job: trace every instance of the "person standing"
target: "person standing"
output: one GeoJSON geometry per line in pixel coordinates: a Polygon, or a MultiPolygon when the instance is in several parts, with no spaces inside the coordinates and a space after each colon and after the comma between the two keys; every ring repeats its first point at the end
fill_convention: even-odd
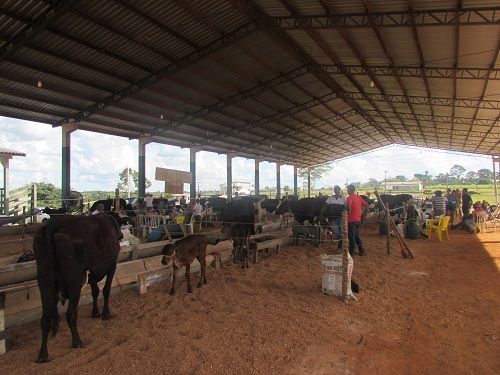
{"type": "Polygon", "coordinates": [[[445,214],[446,204],[446,198],[442,196],[442,192],[439,190],[437,190],[432,200],[433,210],[434,217],[440,216],[445,214]]]}
{"type": "Polygon", "coordinates": [[[347,188],[348,196],[346,202],[348,213],[348,229],[349,249],[349,253],[353,256],[357,245],[358,251],[360,256],[365,256],[366,252],[362,241],[360,235],[360,228],[362,212],[363,207],[368,206],[367,202],[355,193],[355,186],[351,183],[347,188]]]}
{"type": "Polygon", "coordinates": [[[338,243],[338,249],[342,248],[342,212],[346,204],[346,198],[342,195],[340,186],[336,185],[334,188],[334,194],[328,197],[321,211],[320,217],[324,217],[326,211],[328,206],[332,204],[332,209],[328,209],[328,213],[333,216],[329,216],[333,222],[331,223],[333,232],[340,241],[338,243]]]}
{"type": "Polygon", "coordinates": [[[203,207],[200,203],[200,199],[196,199],[196,202],[194,206],[193,207],[193,213],[195,221],[194,228],[193,228],[195,233],[197,232],[197,228],[200,228],[201,231],[201,223],[203,207]]]}
{"type": "Polygon", "coordinates": [[[463,217],[467,216],[470,214],[470,210],[472,206],[472,199],[469,193],[467,188],[463,188],[462,191],[462,211],[463,217]]]}

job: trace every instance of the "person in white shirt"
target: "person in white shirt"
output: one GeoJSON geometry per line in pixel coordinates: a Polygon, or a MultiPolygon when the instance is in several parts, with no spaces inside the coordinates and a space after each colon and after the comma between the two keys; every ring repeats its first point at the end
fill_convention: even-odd
{"type": "Polygon", "coordinates": [[[201,229],[201,223],[203,207],[200,203],[200,199],[196,199],[195,205],[193,207],[193,214],[195,218],[195,224],[194,229],[199,228],[201,229]]]}
{"type": "Polygon", "coordinates": [[[324,217],[324,215],[328,208],[329,218],[331,221],[333,232],[340,240],[338,244],[339,250],[342,246],[342,212],[346,204],[346,198],[342,195],[340,186],[336,185],[334,188],[334,194],[330,196],[326,199],[325,203],[321,211],[320,217],[324,217]]]}
{"type": "Polygon", "coordinates": [[[153,208],[153,197],[152,195],[148,193],[144,198],[144,202],[146,210],[151,210],[149,209],[153,208]]]}

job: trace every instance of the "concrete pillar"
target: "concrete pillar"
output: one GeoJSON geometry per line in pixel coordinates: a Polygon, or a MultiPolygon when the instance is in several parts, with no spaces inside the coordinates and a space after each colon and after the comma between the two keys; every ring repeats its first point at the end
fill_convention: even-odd
{"type": "MultiPolygon", "coordinates": [[[[495,199],[497,207],[499,203],[497,190],[496,171],[496,162],[500,162],[500,158],[499,156],[492,156],[493,168],[493,173],[494,189],[495,199]]],[[[499,170],[500,168],[500,163],[499,164],[499,170]]]]}
{"type": "Polygon", "coordinates": [[[279,162],[277,162],[276,165],[276,199],[280,199],[281,197],[281,186],[280,173],[281,165],[283,165],[279,162]]]}
{"type": "Polygon", "coordinates": [[[145,174],[146,164],[146,145],[152,142],[150,137],[139,138],[139,149],[138,172],[138,184],[139,182],[138,191],[138,197],[145,197],[145,182],[146,178],[145,174]]]}
{"type": "Polygon", "coordinates": [[[298,191],[297,172],[297,166],[294,166],[293,176],[294,182],[294,195],[296,196],[298,195],[298,191]]]}
{"type": "Polygon", "coordinates": [[[259,176],[260,170],[260,163],[262,160],[258,158],[256,158],[255,161],[255,180],[254,184],[255,190],[255,195],[259,195],[260,193],[260,180],[259,176]]]}
{"type": "Polygon", "coordinates": [[[190,148],[190,171],[191,175],[190,194],[190,198],[191,200],[196,199],[196,153],[201,150],[198,148],[190,148]]]}
{"type": "Polygon", "coordinates": [[[234,154],[227,153],[227,199],[229,200],[231,199],[233,194],[232,189],[232,159],[234,156],[234,154]]]}
{"type": "Polygon", "coordinates": [[[62,187],[61,198],[63,199],[68,196],[71,190],[71,133],[78,129],[78,125],[75,123],[68,123],[62,125],[62,178],[61,183],[62,187]]]}
{"type": "Polygon", "coordinates": [[[308,166],[307,172],[308,171],[307,175],[308,177],[308,185],[307,183],[308,189],[308,197],[311,197],[311,170],[308,166]]]}
{"type": "Polygon", "coordinates": [[[9,159],[12,157],[5,155],[4,155],[0,157],[0,160],[3,167],[4,197],[4,206],[2,214],[9,215],[9,163],[9,159]]]}

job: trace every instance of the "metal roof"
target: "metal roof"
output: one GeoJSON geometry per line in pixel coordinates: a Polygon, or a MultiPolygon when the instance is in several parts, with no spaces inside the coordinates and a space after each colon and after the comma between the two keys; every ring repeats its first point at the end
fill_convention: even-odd
{"type": "Polygon", "coordinates": [[[9,149],[4,148],[0,148],[0,155],[9,156],[9,157],[16,156],[21,156],[23,157],[27,155],[24,153],[9,149]]]}
{"type": "Polygon", "coordinates": [[[496,0],[431,1],[427,0],[192,0],[113,0],[105,1],[5,0],[0,6],[0,115],[60,126],[70,122],[77,122],[80,129],[133,138],[149,137],[155,142],[302,166],[313,165],[392,144],[412,145],[483,154],[500,154],[500,72],[500,5],[496,0]]]}

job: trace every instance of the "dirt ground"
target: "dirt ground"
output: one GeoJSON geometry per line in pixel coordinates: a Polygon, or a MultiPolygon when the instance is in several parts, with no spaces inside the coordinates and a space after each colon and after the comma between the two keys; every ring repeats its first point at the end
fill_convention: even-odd
{"type": "Polygon", "coordinates": [[[354,278],[362,287],[358,301],[345,303],[337,298],[321,294],[320,254],[332,251],[333,247],[323,244],[318,250],[307,244],[283,247],[280,255],[267,258],[246,270],[230,265],[218,270],[212,269],[207,273],[208,285],[187,295],[185,281],[179,285],[177,295],[172,297],[166,293],[167,282],[151,287],[147,295],[141,296],[134,290],[127,290],[111,299],[112,319],[106,322],[90,319],[90,305],[80,308],[79,329],[86,348],[71,350],[69,329],[62,321],[57,337],[49,340],[50,363],[41,365],[33,364],[41,341],[38,321],[8,330],[10,351],[0,358],[0,373],[13,375],[30,373],[129,374],[146,373],[171,374],[498,374],[500,370],[500,301],[500,232],[474,235],[458,231],[451,231],[449,241],[419,239],[408,243],[416,258],[409,260],[401,258],[396,240],[392,242],[393,254],[385,255],[385,237],[379,237],[374,224],[362,228],[368,256],[354,258],[354,278]]]}

